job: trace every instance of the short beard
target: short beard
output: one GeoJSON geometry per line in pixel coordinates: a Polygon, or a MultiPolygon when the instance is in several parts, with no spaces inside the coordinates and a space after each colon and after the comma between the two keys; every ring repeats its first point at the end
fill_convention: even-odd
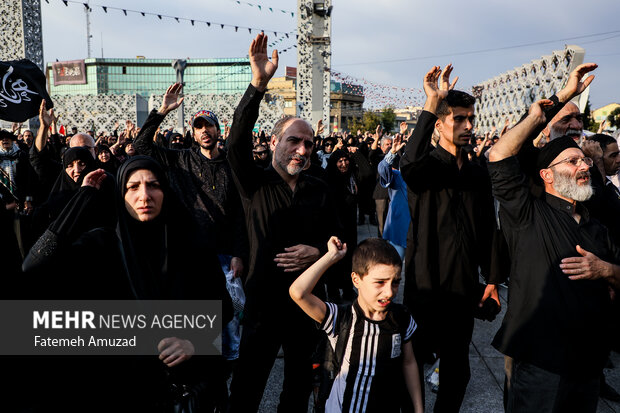
{"type": "Polygon", "coordinates": [[[560,172],[554,168],[551,168],[554,173],[554,179],[553,188],[561,195],[567,198],[580,202],[586,201],[592,197],[593,193],[593,189],[590,183],[583,185],[579,185],[576,180],[589,175],[589,172],[578,172],[574,178],[569,174],[565,174],[560,172]]]}
{"type": "Polygon", "coordinates": [[[295,155],[290,158],[288,163],[284,164],[280,159],[276,159],[276,162],[281,169],[287,172],[290,176],[295,176],[301,173],[305,168],[307,164],[308,160],[307,158],[299,155],[295,155]],[[303,165],[291,165],[290,162],[293,159],[299,159],[303,161],[303,165]]]}

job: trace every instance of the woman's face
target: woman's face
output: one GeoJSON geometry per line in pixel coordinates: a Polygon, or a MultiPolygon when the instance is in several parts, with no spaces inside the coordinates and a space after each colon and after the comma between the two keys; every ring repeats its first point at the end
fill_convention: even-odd
{"type": "Polygon", "coordinates": [[[67,174],[74,182],[78,181],[82,173],[86,167],[86,165],[82,160],[76,159],[68,165],[65,169],[65,170],[67,174]]]}
{"type": "Polygon", "coordinates": [[[109,152],[102,150],[98,155],[99,162],[100,161],[104,163],[108,162],[110,160],[110,156],[109,152]]]}
{"type": "Polygon", "coordinates": [[[131,217],[142,222],[150,221],[156,218],[161,212],[164,196],[160,183],[152,171],[145,169],[140,169],[132,172],[125,186],[125,194],[124,199],[127,210],[131,217]]]}
{"type": "Polygon", "coordinates": [[[343,157],[339,159],[336,164],[337,168],[341,173],[345,173],[348,172],[350,162],[348,158],[344,157],[343,157]]]}

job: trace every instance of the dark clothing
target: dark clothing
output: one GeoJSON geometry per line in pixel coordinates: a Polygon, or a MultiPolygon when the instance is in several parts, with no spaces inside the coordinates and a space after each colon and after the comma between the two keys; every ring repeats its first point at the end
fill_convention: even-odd
{"type": "Polygon", "coordinates": [[[576,208],[570,203],[549,194],[543,199],[534,198],[530,193],[526,178],[516,157],[488,164],[495,196],[500,203],[500,219],[512,259],[511,277],[507,313],[493,343],[498,350],[518,361],[524,361],[556,374],[597,378],[605,364],[609,348],[607,335],[611,305],[607,282],[601,279],[573,281],[558,267],[563,258],[579,256],[576,250],[577,244],[607,262],[620,263],[620,250],[612,243],[607,231],[598,221],[591,219],[587,210],[578,202],[576,208]],[[582,217],[578,224],[571,214],[576,212],[582,217]]]}
{"type": "Polygon", "coordinates": [[[506,413],[596,413],[599,391],[599,379],[590,377],[565,377],[551,373],[526,362],[514,362],[506,406],[506,413]]]}
{"type": "Polygon", "coordinates": [[[309,245],[326,252],[326,241],[337,226],[337,221],[333,216],[332,204],[326,184],[322,181],[303,172],[299,176],[294,192],[271,165],[266,170],[256,166],[252,158],[252,146],[251,131],[258,116],[258,110],[263,94],[250,85],[236,110],[228,140],[229,144],[228,160],[235,176],[241,196],[248,199],[248,228],[250,247],[249,269],[245,284],[247,297],[245,316],[251,318],[259,317],[264,312],[275,314],[281,311],[280,307],[285,301],[296,308],[288,293],[288,287],[302,272],[285,272],[273,261],[276,254],[284,252],[284,248],[300,244],[309,245]]]}
{"type": "Polygon", "coordinates": [[[219,253],[247,259],[247,240],[243,210],[238,193],[234,185],[231,170],[225,155],[221,150],[217,159],[209,159],[202,154],[198,146],[182,150],[167,149],[154,144],[153,137],[165,116],[160,114],[156,110],[152,110],[149,115],[134,143],[136,150],[141,154],[150,156],[160,162],[164,168],[171,186],[187,210],[191,212],[202,234],[208,241],[208,247],[219,253]]]}
{"type": "Polygon", "coordinates": [[[408,199],[411,221],[407,242],[405,294],[404,298],[420,328],[414,351],[421,365],[429,359],[430,352],[441,353],[440,390],[434,408],[436,412],[458,412],[470,377],[468,351],[473,329],[473,310],[479,301],[478,290],[480,272],[490,284],[501,282],[498,273],[490,273],[493,233],[495,227],[494,208],[489,177],[484,168],[468,161],[466,153],[462,152],[462,165],[459,170],[456,158],[439,145],[435,148],[430,143],[437,117],[429,112],[422,111],[416,127],[406,146],[400,165],[401,174],[408,187],[408,199]]]}
{"type": "Polygon", "coordinates": [[[591,215],[597,219],[608,228],[610,234],[616,245],[620,246],[620,190],[606,177],[601,176],[599,169],[595,166],[590,168],[591,179],[591,183],[594,190],[594,194],[589,200],[584,203],[591,215]]]}
{"type": "Polygon", "coordinates": [[[495,223],[490,181],[485,169],[470,162],[464,156],[462,167],[458,168],[456,158],[439,145],[435,149],[431,144],[431,137],[437,117],[429,112],[423,111],[412,136],[407,144],[400,165],[401,173],[408,187],[408,199],[412,222],[412,232],[408,238],[408,246],[406,280],[406,298],[415,302],[414,296],[431,292],[454,294],[470,298],[474,305],[479,276],[478,266],[489,284],[500,282],[497,274],[489,274],[492,240],[495,223]]]}
{"type": "Polygon", "coordinates": [[[359,187],[370,179],[374,179],[374,173],[366,158],[359,152],[350,153],[344,150],[338,149],[333,152],[328,161],[326,170],[327,174],[327,181],[334,204],[338,206],[335,211],[342,226],[342,233],[337,233],[335,228],[333,234],[339,236],[342,242],[349,246],[346,256],[336,264],[328,269],[325,275],[329,300],[336,301],[340,299],[339,289],[343,289],[343,298],[350,300],[354,291],[351,278],[352,256],[354,248],[357,244],[357,212],[359,200],[359,187]],[[349,159],[349,170],[343,174],[337,167],[337,161],[343,158],[349,159]]]}
{"type": "MultiPolygon", "coordinates": [[[[424,384],[424,362],[433,362],[433,359],[423,359],[427,354],[436,353],[440,357],[439,376],[440,385],[434,409],[435,412],[458,412],[464,398],[467,385],[470,379],[469,351],[474,325],[474,319],[470,302],[463,297],[455,295],[450,298],[445,298],[438,304],[431,302],[422,302],[416,308],[418,316],[416,320],[419,326],[413,343],[415,356],[418,361],[420,382],[424,384]]],[[[421,385],[421,390],[424,397],[425,386],[421,385]]]]}
{"type": "Polygon", "coordinates": [[[247,210],[250,251],[248,275],[245,283],[246,295],[245,318],[238,365],[234,373],[231,388],[231,411],[247,413],[258,409],[265,385],[279,348],[282,344],[285,359],[284,380],[278,411],[285,412],[306,411],[311,387],[311,357],[317,342],[317,332],[311,321],[291,299],[288,290],[292,282],[299,276],[300,272],[285,272],[274,263],[275,254],[284,252],[285,248],[301,244],[309,245],[324,251],[331,232],[337,227],[326,184],[322,181],[302,172],[293,191],[271,165],[266,170],[254,164],[252,152],[252,130],[258,117],[259,104],[264,94],[250,85],[235,111],[228,141],[228,159],[235,176],[237,184],[247,210]]]}

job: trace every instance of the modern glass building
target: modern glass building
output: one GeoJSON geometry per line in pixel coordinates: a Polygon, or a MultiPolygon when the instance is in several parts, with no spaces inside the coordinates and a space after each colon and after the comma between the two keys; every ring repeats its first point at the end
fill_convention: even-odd
{"type": "MultiPolygon", "coordinates": [[[[147,98],[152,94],[158,95],[163,94],[170,85],[176,81],[176,72],[172,65],[173,59],[150,59],[90,58],[84,60],[84,70],[86,77],[86,84],[61,84],[54,86],[54,72],[51,62],[47,64],[48,89],[51,95],[115,94],[138,94],[147,98]]],[[[187,65],[184,72],[185,94],[242,94],[251,80],[251,70],[248,58],[210,58],[206,59],[187,59],[187,65]]]]}

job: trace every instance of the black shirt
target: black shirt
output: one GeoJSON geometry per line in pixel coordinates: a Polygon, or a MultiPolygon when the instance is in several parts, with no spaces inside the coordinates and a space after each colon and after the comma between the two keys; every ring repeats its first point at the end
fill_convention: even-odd
{"type": "Polygon", "coordinates": [[[245,285],[246,291],[245,316],[253,319],[260,318],[262,313],[286,315],[288,311],[303,314],[290,298],[288,290],[292,282],[299,276],[301,272],[285,272],[277,266],[274,260],[276,254],[285,252],[284,248],[302,244],[313,246],[321,251],[326,252],[326,244],[330,236],[338,233],[339,229],[326,184],[321,180],[301,172],[294,192],[271,165],[265,170],[254,163],[252,152],[252,130],[258,117],[259,104],[264,94],[250,85],[235,111],[229,137],[228,159],[246,210],[250,248],[250,253],[248,273],[245,285]],[[282,304],[288,305],[283,309],[282,304]]]}
{"type": "Polygon", "coordinates": [[[603,280],[587,280],[571,281],[558,266],[563,258],[578,256],[576,244],[596,255],[603,260],[616,263],[620,261],[620,251],[612,243],[605,228],[597,221],[590,218],[587,209],[579,203],[575,205],[549,194],[542,198],[532,196],[525,176],[516,157],[511,157],[498,162],[489,162],[488,166],[495,197],[500,201],[500,219],[512,259],[512,264],[507,313],[492,344],[501,352],[518,360],[528,362],[546,370],[559,374],[579,374],[597,377],[606,362],[608,348],[607,337],[610,300],[607,283],[603,280]],[[573,211],[581,215],[579,224],[573,217],[573,211]]]}
{"type": "Polygon", "coordinates": [[[204,238],[208,240],[210,247],[220,254],[226,254],[247,259],[247,243],[244,216],[240,198],[234,183],[231,170],[223,150],[217,158],[209,159],[202,154],[200,148],[196,145],[188,149],[177,150],[165,148],[154,144],[153,139],[156,131],[166,116],[160,114],[154,109],[150,113],[134,143],[137,151],[141,154],[153,157],[163,165],[171,186],[185,207],[190,211],[204,238]]]}
{"type": "Polygon", "coordinates": [[[590,168],[591,180],[594,191],[592,198],[584,203],[593,217],[597,218],[600,222],[608,228],[610,235],[616,244],[620,246],[620,192],[616,186],[606,177],[601,176],[599,169],[595,166],[590,168]]]}
{"type": "Polygon", "coordinates": [[[405,148],[400,164],[401,173],[408,187],[408,199],[411,216],[411,225],[407,243],[406,300],[419,301],[421,297],[439,293],[464,298],[472,304],[477,303],[477,288],[479,277],[479,267],[489,283],[500,282],[497,274],[489,274],[492,238],[495,226],[493,202],[489,177],[485,169],[468,161],[464,153],[462,168],[458,168],[456,158],[439,145],[435,148],[431,144],[431,138],[437,117],[430,112],[422,111],[415,129],[405,148]]]}

